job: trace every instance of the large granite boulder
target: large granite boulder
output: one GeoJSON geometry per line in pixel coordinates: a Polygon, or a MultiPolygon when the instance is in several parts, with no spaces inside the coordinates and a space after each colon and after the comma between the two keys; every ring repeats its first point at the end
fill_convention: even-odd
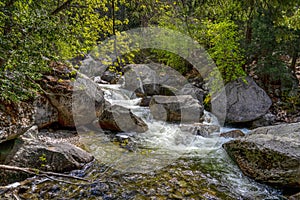
{"type": "Polygon", "coordinates": [[[179,96],[180,95],[190,95],[195,99],[196,99],[201,103],[199,104],[203,104],[203,102],[204,96],[206,92],[202,89],[194,86],[191,84],[187,84],[185,85],[177,92],[179,96]]]}
{"type": "Polygon", "coordinates": [[[51,65],[52,69],[48,74],[45,74],[40,82],[41,87],[45,90],[46,97],[47,97],[52,105],[57,109],[58,113],[58,122],[60,126],[74,128],[76,122],[76,125],[83,125],[91,123],[101,114],[104,109],[105,100],[103,92],[99,86],[85,75],[80,73],[72,68],[68,66],[58,63],[54,63],[51,65]]]}
{"type": "MultiPolygon", "coordinates": [[[[64,172],[76,169],[80,169],[84,164],[93,161],[93,156],[75,145],[79,145],[79,136],[74,132],[70,132],[66,131],[57,133],[50,133],[46,132],[39,134],[37,126],[33,126],[25,133],[16,139],[9,153],[5,157],[3,164],[13,166],[34,168],[46,171],[59,172],[64,172]]],[[[10,171],[0,170],[1,184],[5,184],[25,178],[29,175],[23,173],[10,171]]]]}
{"type": "Polygon", "coordinates": [[[13,139],[21,135],[25,132],[35,123],[34,118],[34,114],[35,112],[33,106],[29,103],[24,102],[18,103],[10,103],[2,101],[0,101],[0,143],[13,139]]]}
{"type": "Polygon", "coordinates": [[[130,91],[132,91],[136,93],[141,96],[141,95],[148,96],[157,95],[160,93],[161,85],[159,75],[157,72],[148,65],[144,64],[131,64],[133,65],[129,65],[124,68],[124,77],[125,81],[124,88],[130,91]]]}
{"type": "Polygon", "coordinates": [[[199,122],[201,117],[202,117],[204,109],[203,105],[200,104],[198,100],[194,99],[191,95],[169,96],[165,96],[155,95],[151,100],[149,107],[150,107],[151,114],[153,115],[154,119],[164,121],[172,122],[195,123],[199,122]]]}
{"type": "MultiPolygon", "coordinates": [[[[245,80],[241,79],[228,83],[225,87],[226,95],[227,98],[226,115],[227,113],[226,120],[229,123],[240,123],[249,122],[257,119],[261,117],[266,114],[272,104],[272,102],[270,98],[263,89],[258,86],[251,77],[246,77],[245,80]]],[[[224,101],[223,96],[219,98],[217,95],[212,101],[213,104],[218,105],[222,105],[224,101]]]]}
{"type": "Polygon", "coordinates": [[[149,129],[148,128],[147,124],[140,118],[132,113],[129,109],[118,105],[114,105],[110,106],[106,106],[105,110],[103,112],[99,117],[99,124],[102,129],[103,129],[120,132],[135,132],[140,133],[145,132],[149,129]]]}
{"type": "Polygon", "coordinates": [[[257,181],[261,182],[292,192],[300,192],[300,123],[296,123],[294,124],[288,124],[264,127],[258,128],[250,132],[250,134],[240,139],[231,141],[223,145],[223,146],[229,155],[238,165],[243,172],[243,173],[257,181]]]}
{"type": "Polygon", "coordinates": [[[199,96],[200,99],[203,98],[202,92],[194,87],[188,83],[187,79],[178,72],[172,68],[167,66],[153,63],[151,64],[135,64],[127,65],[124,69],[124,82],[125,80],[124,88],[128,90],[133,91],[140,96],[167,95],[166,96],[180,95],[179,94],[185,95],[196,93],[194,97],[199,96]]]}

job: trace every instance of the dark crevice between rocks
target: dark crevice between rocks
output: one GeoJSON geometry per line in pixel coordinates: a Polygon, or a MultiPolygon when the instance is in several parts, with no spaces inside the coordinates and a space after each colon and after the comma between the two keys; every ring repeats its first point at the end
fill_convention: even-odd
{"type": "Polygon", "coordinates": [[[54,131],[63,130],[72,131],[76,131],[76,127],[66,127],[62,126],[57,122],[53,122],[55,123],[49,124],[49,125],[44,127],[41,129],[39,130],[45,130],[54,131]]]}
{"type": "Polygon", "coordinates": [[[16,140],[17,139],[12,139],[14,140],[9,140],[1,143],[0,148],[0,164],[3,164],[5,160],[8,155],[12,150],[15,144],[16,140]]]}

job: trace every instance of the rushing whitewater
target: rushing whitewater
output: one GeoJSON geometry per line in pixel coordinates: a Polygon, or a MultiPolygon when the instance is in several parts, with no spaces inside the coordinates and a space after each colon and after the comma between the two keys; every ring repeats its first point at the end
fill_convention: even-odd
{"type": "MultiPolygon", "coordinates": [[[[194,159],[201,160],[205,169],[206,173],[210,173],[210,178],[209,182],[224,185],[230,188],[231,192],[240,195],[254,198],[261,195],[272,197],[269,191],[270,189],[249,179],[242,174],[238,168],[229,158],[226,153],[222,148],[222,144],[229,140],[219,136],[220,132],[216,132],[207,137],[198,136],[193,134],[181,131],[180,124],[176,124],[157,121],[153,119],[148,108],[138,106],[141,99],[136,97],[133,93],[122,89],[121,85],[101,85],[104,91],[106,100],[113,104],[120,105],[130,109],[135,114],[143,119],[147,124],[150,129],[146,132],[141,134],[129,133],[120,133],[116,136],[125,140],[122,141],[130,142],[136,148],[129,150],[111,142],[111,138],[107,134],[91,131],[81,135],[82,141],[98,160],[115,169],[124,173],[146,173],[160,169],[170,164],[179,159],[194,159]]],[[[210,113],[205,111],[203,123],[216,125],[219,121],[210,113]]],[[[221,132],[232,130],[232,128],[221,127],[221,132]]],[[[242,129],[243,133],[247,133],[247,129],[242,129]]]]}

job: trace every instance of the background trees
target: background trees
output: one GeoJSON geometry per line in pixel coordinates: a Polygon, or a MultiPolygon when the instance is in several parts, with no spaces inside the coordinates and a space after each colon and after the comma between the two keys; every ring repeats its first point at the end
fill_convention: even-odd
{"type": "MultiPolygon", "coordinates": [[[[0,98],[2,99],[15,101],[28,99],[35,93],[34,80],[38,79],[43,71],[48,70],[49,61],[63,61],[80,55],[84,55],[102,39],[113,34],[113,24],[118,27],[129,22],[125,19],[122,21],[112,17],[111,10],[111,5],[108,0],[67,0],[63,1],[59,0],[42,0],[38,1],[30,0],[6,0],[0,2],[0,66],[0,98]]],[[[119,8],[117,4],[125,3],[124,1],[116,0],[116,4],[115,8],[116,12],[119,8]]]]}
{"type": "MultiPolygon", "coordinates": [[[[57,0],[53,1],[45,0],[38,1],[28,0],[5,0],[0,3],[0,69],[1,99],[20,100],[28,98],[35,92],[33,81],[38,78],[43,71],[48,69],[49,62],[57,60],[62,61],[67,60],[76,56],[85,54],[100,41],[120,31],[142,26],[160,26],[176,30],[188,35],[204,46],[222,73],[223,79],[227,82],[248,74],[255,74],[264,88],[268,90],[272,90],[273,85],[280,85],[281,95],[288,95],[295,86],[295,73],[300,47],[300,23],[299,2],[295,0],[290,1],[278,0],[267,1],[259,0],[242,1],[234,0],[209,0],[205,1],[193,0],[134,0],[130,1],[122,0],[57,0]]],[[[172,66],[182,73],[186,73],[191,67],[186,61],[174,54],[164,51],[151,49],[146,52],[139,52],[137,57],[144,61],[148,57],[172,66]]]]}

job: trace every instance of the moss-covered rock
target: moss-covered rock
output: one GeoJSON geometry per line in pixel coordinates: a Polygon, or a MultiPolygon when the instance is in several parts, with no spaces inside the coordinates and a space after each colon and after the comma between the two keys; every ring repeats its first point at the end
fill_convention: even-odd
{"type": "Polygon", "coordinates": [[[256,180],[282,189],[288,192],[300,191],[300,123],[292,124],[272,126],[255,129],[248,135],[241,139],[225,143],[223,146],[229,155],[238,165],[243,172],[248,176],[256,180]]]}

